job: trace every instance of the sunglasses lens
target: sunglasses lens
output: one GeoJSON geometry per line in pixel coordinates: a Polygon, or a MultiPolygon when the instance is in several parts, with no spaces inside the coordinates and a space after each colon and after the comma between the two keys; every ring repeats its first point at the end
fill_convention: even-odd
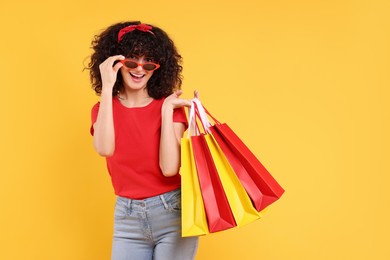
{"type": "Polygon", "coordinates": [[[143,68],[146,70],[150,71],[156,69],[156,65],[151,63],[147,63],[143,65],[143,68]]]}
{"type": "Polygon", "coordinates": [[[138,64],[132,61],[125,61],[124,65],[129,68],[137,68],[138,64]]]}

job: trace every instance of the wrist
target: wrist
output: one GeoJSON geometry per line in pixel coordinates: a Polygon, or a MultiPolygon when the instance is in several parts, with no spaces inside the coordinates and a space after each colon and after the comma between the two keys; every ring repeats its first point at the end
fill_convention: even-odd
{"type": "Polygon", "coordinates": [[[172,115],[173,113],[173,109],[174,111],[173,107],[164,107],[163,106],[162,111],[163,116],[164,114],[168,115],[172,115]]]}
{"type": "Polygon", "coordinates": [[[114,87],[109,87],[103,86],[101,91],[101,95],[108,95],[112,96],[113,88],[114,87]]]}
{"type": "Polygon", "coordinates": [[[165,100],[162,106],[162,112],[164,113],[165,111],[168,112],[172,111],[173,113],[174,108],[172,104],[169,102],[166,101],[168,100],[165,100]]]}
{"type": "Polygon", "coordinates": [[[164,118],[168,118],[166,117],[172,118],[173,114],[173,111],[174,109],[172,105],[164,104],[163,104],[161,112],[162,112],[162,117],[164,118]]]}

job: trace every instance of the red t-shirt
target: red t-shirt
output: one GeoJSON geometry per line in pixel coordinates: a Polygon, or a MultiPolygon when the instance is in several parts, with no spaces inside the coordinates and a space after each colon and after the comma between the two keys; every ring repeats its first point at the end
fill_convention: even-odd
{"type": "MultiPolygon", "coordinates": [[[[154,100],[145,107],[140,107],[128,108],[121,104],[117,97],[113,97],[113,115],[115,134],[115,150],[113,156],[106,158],[107,165],[111,178],[114,189],[116,195],[133,199],[142,199],[164,193],[180,187],[181,181],[179,173],[172,177],[164,177],[159,166],[159,149],[161,130],[161,109],[164,99],[154,100]]],[[[173,110],[173,122],[183,122],[187,128],[187,119],[183,108],[173,110]]],[[[93,136],[93,125],[97,118],[100,103],[99,102],[92,107],[92,122],[91,133],[93,136]]]]}

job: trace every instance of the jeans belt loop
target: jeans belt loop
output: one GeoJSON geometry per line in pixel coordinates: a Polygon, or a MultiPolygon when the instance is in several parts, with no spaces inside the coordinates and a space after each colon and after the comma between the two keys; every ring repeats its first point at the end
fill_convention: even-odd
{"type": "Polygon", "coordinates": [[[165,199],[163,194],[159,196],[163,204],[165,209],[168,209],[168,205],[165,199]]]}
{"type": "Polygon", "coordinates": [[[130,216],[132,211],[132,202],[133,200],[132,199],[128,199],[127,206],[128,211],[128,215],[130,216]]]}

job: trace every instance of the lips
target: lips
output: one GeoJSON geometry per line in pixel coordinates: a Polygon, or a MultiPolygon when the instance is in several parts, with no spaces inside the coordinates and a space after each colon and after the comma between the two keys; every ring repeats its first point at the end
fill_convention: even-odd
{"type": "Polygon", "coordinates": [[[134,74],[130,72],[129,74],[134,78],[136,79],[140,79],[146,76],[144,75],[146,74],[134,74]]]}

